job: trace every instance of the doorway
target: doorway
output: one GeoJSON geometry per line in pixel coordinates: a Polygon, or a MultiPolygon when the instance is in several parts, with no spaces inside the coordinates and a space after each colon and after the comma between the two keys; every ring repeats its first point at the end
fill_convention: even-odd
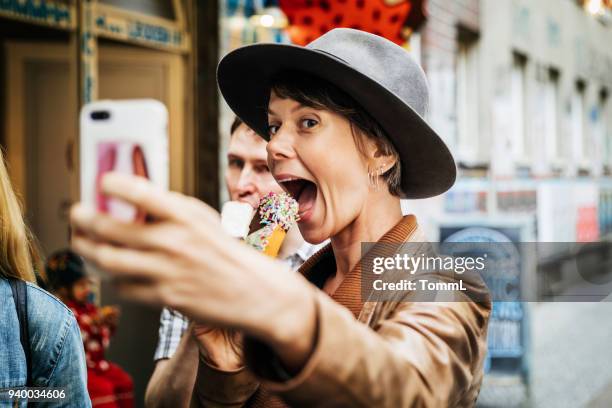
{"type": "MultiPolygon", "coordinates": [[[[69,243],[68,209],[78,198],[79,176],[76,73],[73,50],[67,43],[15,42],[5,43],[5,135],[7,163],[15,188],[22,198],[27,218],[45,256],[58,249],[67,247],[69,243]]],[[[99,44],[99,99],[154,98],[164,103],[169,110],[170,158],[170,188],[185,192],[187,164],[185,152],[185,70],[182,55],[118,44],[99,44]]],[[[133,376],[137,404],[142,404],[145,388],[153,368],[152,356],[157,340],[157,330],[159,323],[159,310],[133,304],[118,298],[109,284],[103,280],[100,288],[103,304],[118,304],[122,310],[120,325],[107,353],[108,359],[119,364],[133,376]]]]}

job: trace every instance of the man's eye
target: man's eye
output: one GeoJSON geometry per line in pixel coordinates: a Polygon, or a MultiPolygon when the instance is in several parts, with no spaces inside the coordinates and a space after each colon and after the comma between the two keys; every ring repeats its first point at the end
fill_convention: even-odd
{"type": "Polygon", "coordinates": [[[242,168],[244,164],[242,160],[236,159],[230,159],[229,158],[228,163],[230,167],[242,168]]]}
{"type": "Polygon", "coordinates": [[[269,171],[269,169],[267,165],[257,165],[259,166],[255,166],[255,171],[258,173],[268,173],[269,171]]]}
{"type": "Polygon", "coordinates": [[[313,119],[303,119],[301,123],[302,127],[305,128],[311,128],[317,125],[318,123],[318,121],[313,119]]]}
{"type": "Polygon", "coordinates": [[[268,126],[269,134],[272,135],[276,134],[279,128],[279,126],[277,125],[270,125],[268,126]]]}

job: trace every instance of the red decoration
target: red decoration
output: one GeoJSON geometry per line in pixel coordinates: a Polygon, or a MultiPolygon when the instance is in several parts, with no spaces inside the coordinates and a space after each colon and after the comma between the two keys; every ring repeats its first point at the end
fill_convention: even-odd
{"type": "Polygon", "coordinates": [[[406,42],[402,34],[402,29],[415,2],[410,0],[391,1],[387,0],[280,0],[280,7],[287,16],[289,24],[288,32],[292,42],[299,45],[305,45],[333,28],[344,27],[358,29],[382,36],[400,45],[406,42]]]}

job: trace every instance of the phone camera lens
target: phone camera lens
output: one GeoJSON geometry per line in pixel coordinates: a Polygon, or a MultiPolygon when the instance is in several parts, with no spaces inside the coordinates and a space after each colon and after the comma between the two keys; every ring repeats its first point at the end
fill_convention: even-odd
{"type": "Polygon", "coordinates": [[[93,111],[90,116],[94,120],[104,120],[109,119],[110,115],[111,114],[107,111],[93,111]]]}

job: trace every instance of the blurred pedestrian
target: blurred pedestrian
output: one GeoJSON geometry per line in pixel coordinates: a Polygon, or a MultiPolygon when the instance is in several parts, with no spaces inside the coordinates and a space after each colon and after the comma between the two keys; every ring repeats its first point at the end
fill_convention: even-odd
{"type": "MultiPolygon", "coordinates": [[[[6,396],[7,389],[15,389],[23,387],[56,387],[64,389],[64,398],[56,402],[40,402],[35,405],[42,407],[91,407],[91,402],[87,392],[85,358],[78,328],[74,315],[63,303],[36,285],[33,267],[33,258],[37,258],[36,250],[23,219],[20,207],[12,186],[0,151],[0,331],[0,392],[6,396]]],[[[22,400],[17,406],[25,406],[26,402],[22,400]]]]}
{"type": "Polygon", "coordinates": [[[105,360],[105,350],[109,345],[111,337],[114,333],[118,322],[119,308],[112,306],[98,307],[91,301],[91,282],[81,258],[70,250],[59,250],[48,257],[46,265],[46,271],[49,283],[53,290],[72,311],[76,317],[80,330],[85,351],[88,377],[87,387],[94,407],[101,408],[133,408],[133,383],[130,375],[117,365],[105,360]]]}

